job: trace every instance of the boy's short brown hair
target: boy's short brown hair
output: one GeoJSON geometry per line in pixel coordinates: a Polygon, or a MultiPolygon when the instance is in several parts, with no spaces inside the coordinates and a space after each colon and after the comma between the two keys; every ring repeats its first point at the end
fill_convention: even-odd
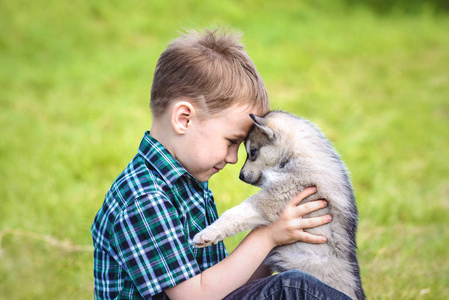
{"type": "Polygon", "coordinates": [[[239,41],[241,35],[227,31],[205,29],[205,32],[190,31],[173,41],[161,55],[156,66],[152,85],[150,106],[154,117],[162,115],[174,99],[187,98],[198,108],[212,115],[237,103],[253,107],[262,114],[269,111],[269,99],[264,83],[253,62],[245,51],[243,46],[239,41]]]}

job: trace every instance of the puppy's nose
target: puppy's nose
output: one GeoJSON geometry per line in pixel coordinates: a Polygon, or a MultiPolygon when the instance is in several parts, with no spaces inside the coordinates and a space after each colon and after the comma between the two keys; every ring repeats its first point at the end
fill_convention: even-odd
{"type": "Polygon", "coordinates": [[[242,171],[241,170],[239,177],[240,180],[244,181],[244,175],[242,171]]]}

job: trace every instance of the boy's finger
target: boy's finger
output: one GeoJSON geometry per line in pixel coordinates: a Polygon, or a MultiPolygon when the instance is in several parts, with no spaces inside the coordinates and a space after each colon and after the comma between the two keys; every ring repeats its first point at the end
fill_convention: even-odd
{"type": "Polygon", "coordinates": [[[315,186],[311,186],[313,187],[308,187],[300,192],[295,196],[291,202],[292,206],[296,206],[299,205],[300,202],[309,196],[315,193],[316,193],[317,189],[315,186]]]}
{"type": "Polygon", "coordinates": [[[327,240],[328,239],[324,236],[321,236],[313,235],[309,233],[305,232],[300,232],[299,235],[299,240],[307,243],[316,244],[321,244],[326,242],[327,240]]]}
{"type": "Polygon", "coordinates": [[[325,216],[309,218],[304,218],[298,219],[299,226],[298,227],[303,229],[306,228],[312,228],[320,226],[328,223],[332,221],[332,219],[331,215],[325,215],[325,216]]]}
{"type": "Polygon", "coordinates": [[[313,201],[297,206],[297,212],[298,216],[303,216],[308,214],[314,211],[324,208],[328,205],[328,202],[325,200],[316,200],[318,201],[313,201]]]}

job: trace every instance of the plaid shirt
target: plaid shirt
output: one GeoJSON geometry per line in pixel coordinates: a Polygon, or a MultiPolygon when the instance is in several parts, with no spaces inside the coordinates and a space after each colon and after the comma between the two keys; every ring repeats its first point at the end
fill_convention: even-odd
{"type": "Polygon", "coordinates": [[[163,291],[200,273],[225,258],[227,253],[223,243],[197,250],[192,245],[193,236],[218,218],[217,212],[212,193],[209,189],[207,183],[200,183],[158,142],[146,132],[139,148],[138,153],[126,168],[118,177],[106,195],[103,205],[96,216],[91,229],[94,247],[94,263],[95,295],[96,299],[163,299],[167,298],[163,291]]]}

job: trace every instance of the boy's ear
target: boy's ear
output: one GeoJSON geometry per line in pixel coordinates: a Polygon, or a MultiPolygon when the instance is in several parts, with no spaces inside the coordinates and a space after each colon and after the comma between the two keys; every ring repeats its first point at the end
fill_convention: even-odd
{"type": "Polygon", "coordinates": [[[171,125],[177,134],[184,134],[190,126],[192,122],[192,120],[196,113],[195,109],[191,103],[187,101],[180,101],[175,103],[172,109],[171,121],[171,125]]]}

